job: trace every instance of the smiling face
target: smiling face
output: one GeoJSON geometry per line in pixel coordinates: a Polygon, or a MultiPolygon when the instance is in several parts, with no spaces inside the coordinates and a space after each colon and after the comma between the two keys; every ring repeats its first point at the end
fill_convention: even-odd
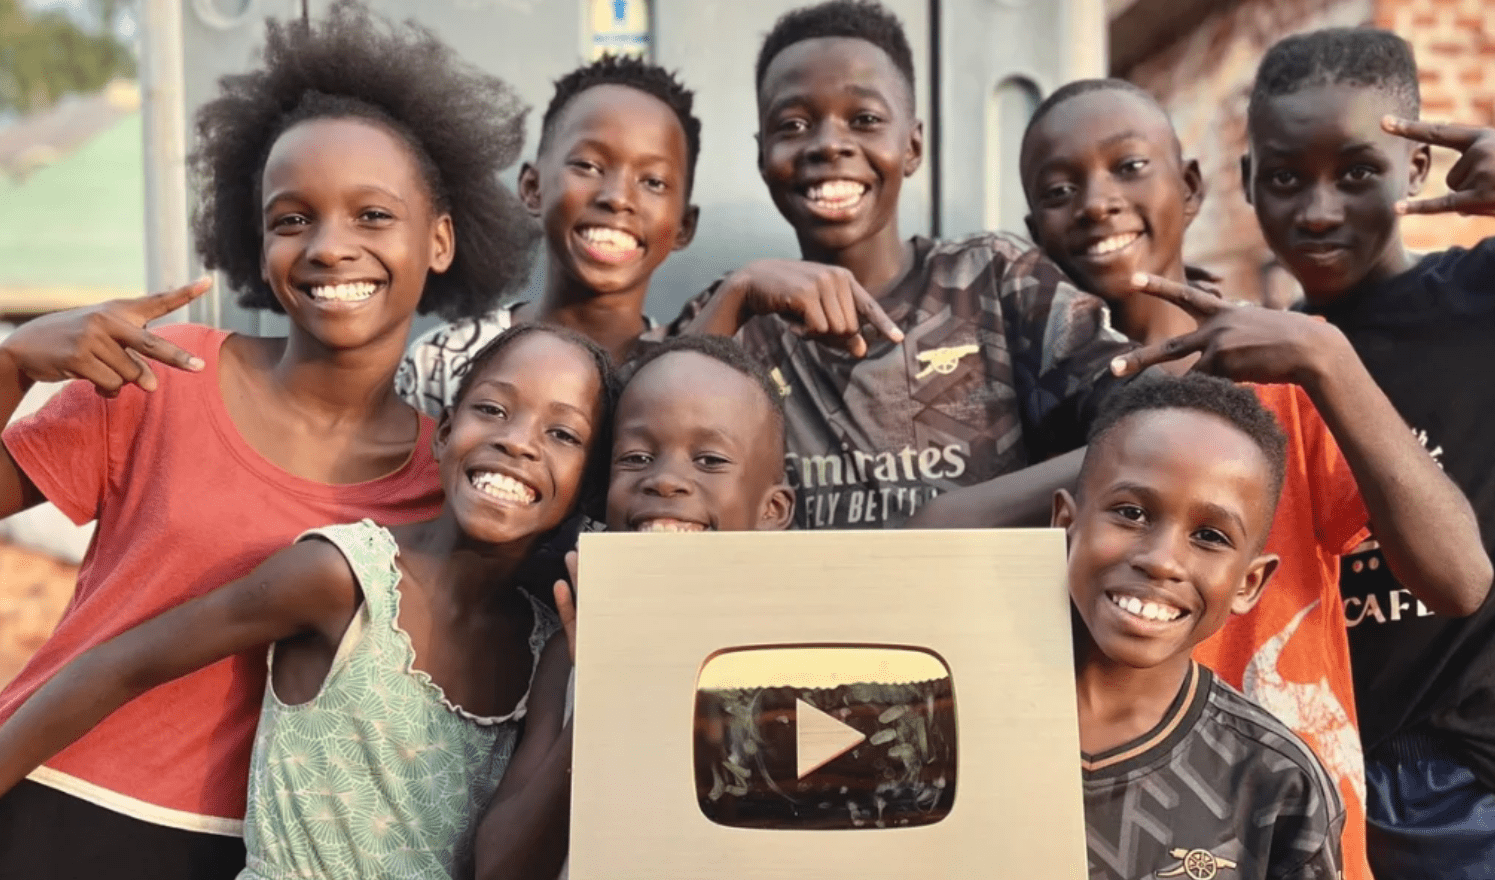
{"type": "Polygon", "coordinates": [[[1062,491],[1055,501],[1054,524],[1068,531],[1070,595],[1096,649],[1089,661],[1147,670],[1171,661],[1186,662],[1193,647],[1218,630],[1232,613],[1243,613],[1253,606],[1275,565],[1275,558],[1256,556],[1271,524],[1270,464],[1251,438],[1219,417],[1191,410],[1146,410],[1124,418],[1088,455],[1099,457],[1087,464],[1078,501],[1062,491]]]}
{"type": "Polygon", "coordinates": [[[572,98],[556,121],[537,164],[523,169],[519,194],[544,225],[552,269],[585,291],[604,293],[635,293],[642,296],[653,273],[673,250],[685,247],[693,236],[697,209],[688,205],[686,133],[674,111],[660,99],[628,86],[607,84],[590,87],[572,98]]]}
{"type": "Polygon", "coordinates": [[[355,118],[319,118],[293,125],[273,143],[263,173],[263,276],[294,325],[330,348],[357,348],[377,338],[393,338],[402,346],[430,272],[445,272],[454,256],[451,218],[436,213],[428,189],[409,146],[380,124],[355,118]]]}
{"type": "Polygon", "coordinates": [[[515,340],[482,365],[465,395],[443,415],[436,444],[447,502],[464,532],[471,538],[492,545],[530,539],[558,526],[576,508],[590,450],[602,416],[602,387],[595,362],[587,351],[550,333],[537,331],[515,340]]]}
{"type": "Polygon", "coordinates": [[[1427,148],[1382,131],[1381,116],[1403,112],[1394,97],[1375,89],[1340,84],[1314,87],[1261,100],[1253,106],[1249,121],[1250,154],[1244,164],[1245,186],[1265,238],[1285,267],[1300,281],[1311,304],[1328,305],[1359,283],[1381,281],[1405,270],[1410,264],[1400,238],[1395,202],[1420,190],[1431,159],[1427,148]]]}
{"type": "Polygon", "coordinates": [[[759,168],[777,209],[794,228],[806,257],[827,257],[863,242],[876,241],[891,248],[901,244],[897,229],[897,208],[902,181],[919,167],[922,151],[922,127],[913,117],[911,88],[886,53],[871,43],[857,38],[829,37],[800,41],[782,50],[767,67],[759,92],[759,168]]]}
{"type": "Polygon", "coordinates": [[[1183,280],[1183,234],[1198,211],[1202,198],[1202,183],[1197,163],[1181,161],[1172,125],[1156,105],[1142,97],[1120,89],[1103,89],[1075,95],[1052,108],[1027,135],[1021,164],[1023,184],[1030,210],[1029,227],[1038,245],[1085,289],[1115,302],[1135,295],[1130,279],[1137,271],[1183,280]]]}
{"type": "Polygon", "coordinates": [[[793,495],[784,482],[782,437],[764,390],[750,378],[714,358],[696,352],[682,351],[663,355],[645,365],[628,384],[618,404],[607,512],[609,531],[736,531],[786,528],[792,515],[793,495]]]}

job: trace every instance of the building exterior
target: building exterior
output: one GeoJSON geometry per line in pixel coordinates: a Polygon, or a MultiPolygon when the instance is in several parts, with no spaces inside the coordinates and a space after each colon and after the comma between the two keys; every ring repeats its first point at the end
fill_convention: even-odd
{"type": "MultiPolygon", "coordinates": [[[[1172,117],[1188,156],[1198,158],[1206,179],[1207,199],[1186,240],[1190,260],[1223,276],[1231,295],[1284,307],[1299,296],[1295,282],[1279,268],[1262,239],[1241,188],[1238,162],[1245,149],[1245,109],[1257,63],[1267,48],[1285,35],[1321,27],[1370,25],[1391,29],[1411,42],[1419,60],[1424,118],[1487,126],[1495,123],[1495,72],[1487,72],[1495,58],[1495,4],[1484,0],[1241,0],[1233,3],[1201,2],[1157,4],[1146,21],[1135,17],[1148,0],[1135,0],[1129,26],[1122,14],[1111,21],[1113,73],[1137,83],[1157,96],[1172,117]]],[[[1417,251],[1471,244],[1495,232],[1495,219],[1441,216],[1409,217],[1402,224],[1409,248],[1417,251]]],[[[1434,165],[1424,196],[1446,193],[1443,178],[1458,155],[1434,147],[1434,165]]]]}

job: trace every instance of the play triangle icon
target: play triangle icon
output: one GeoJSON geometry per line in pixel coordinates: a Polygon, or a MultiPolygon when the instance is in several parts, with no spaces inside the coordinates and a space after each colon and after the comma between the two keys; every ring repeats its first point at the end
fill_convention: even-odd
{"type": "Polygon", "coordinates": [[[867,737],[862,733],[800,699],[796,699],[796,726],[797,778],[803,779],[807,775],[858,745],[867,737]]]}

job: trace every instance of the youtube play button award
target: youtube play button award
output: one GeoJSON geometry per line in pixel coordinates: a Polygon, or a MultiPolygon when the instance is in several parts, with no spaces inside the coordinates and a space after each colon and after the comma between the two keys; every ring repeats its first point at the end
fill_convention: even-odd
{"type": "Polygon", "coordinates": [[[985,880],[991,876],[1084,877],[1086,870],[1070,623],[1063,536],[1059,530],[583,534],[580,549],[570,880],[692,880],[720,875],[745,880],[807,876],[869,880],[985,880]]]}
{"type": "Polygon", "coordinates": [[[954,799],[956,779],[956,734],[950,673],[935,655],[912,648],[824,646],[796,648],[765,648],[723,652],[706,661],[697,684],[694,755],[697,792],[702,813],[715,823],[735,827],[823,829],[871,829],[909,827],[937,822],[947,814],[954,799]]]}

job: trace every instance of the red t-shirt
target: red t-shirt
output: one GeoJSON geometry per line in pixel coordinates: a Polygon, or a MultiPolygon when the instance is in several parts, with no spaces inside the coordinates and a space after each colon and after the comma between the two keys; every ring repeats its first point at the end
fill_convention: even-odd
{"type": "Polygon", "coordinates": [[[1370,880],[1365,855],[1364,767],[1356,717],[1346,624],[1339,592],[1340,557],[1366,538],[1368,517],[1355,478],[1332,436],[1304,390],[1293,385],[1251,385],[1265,407],[1275,414],[1287,436],[1287,466],[1282,495],[1264,552],[1279,555],[1280,563],[1256,607],[1248,614],[1231,618],[1220,632],[1196,648],[1194,657],[1276,716],[1310,745],[1338,785],[1347,810],[1343,849],[1346,880],[1370,880]]]}
{"type": "MultiPolygon", "coordinates": [[[[227,412],[219,386],[219,352],[226,332],[181,324],[155,331],[206,361],[199,374],[158,367],[159,389],[150,394],[130,385],[114,400],[103,399],[88,382],[72,382],[40,411],[6,428],[2,440],[16,462],[43,494],[75,522],[97,521],[95,536],[81,565],[76,591],[52,636],[0,696],[0,722],[77,655],[162,612],[245,575],[308,528],[369,518],[387,526],[433,518],[441,509],[442,492],[430,445],[435,424],[423,414],[414,454],[399,470],[375,481],[338,487],[290,475],[260,456],[240,435],[227,412]]],[[[259,650],[236,656],[152,690],[123,707],[31,776],[34,781],[154,824],[218,834],[241,834],[251,747],[266,678],[266,652],[259,650]]]]}

